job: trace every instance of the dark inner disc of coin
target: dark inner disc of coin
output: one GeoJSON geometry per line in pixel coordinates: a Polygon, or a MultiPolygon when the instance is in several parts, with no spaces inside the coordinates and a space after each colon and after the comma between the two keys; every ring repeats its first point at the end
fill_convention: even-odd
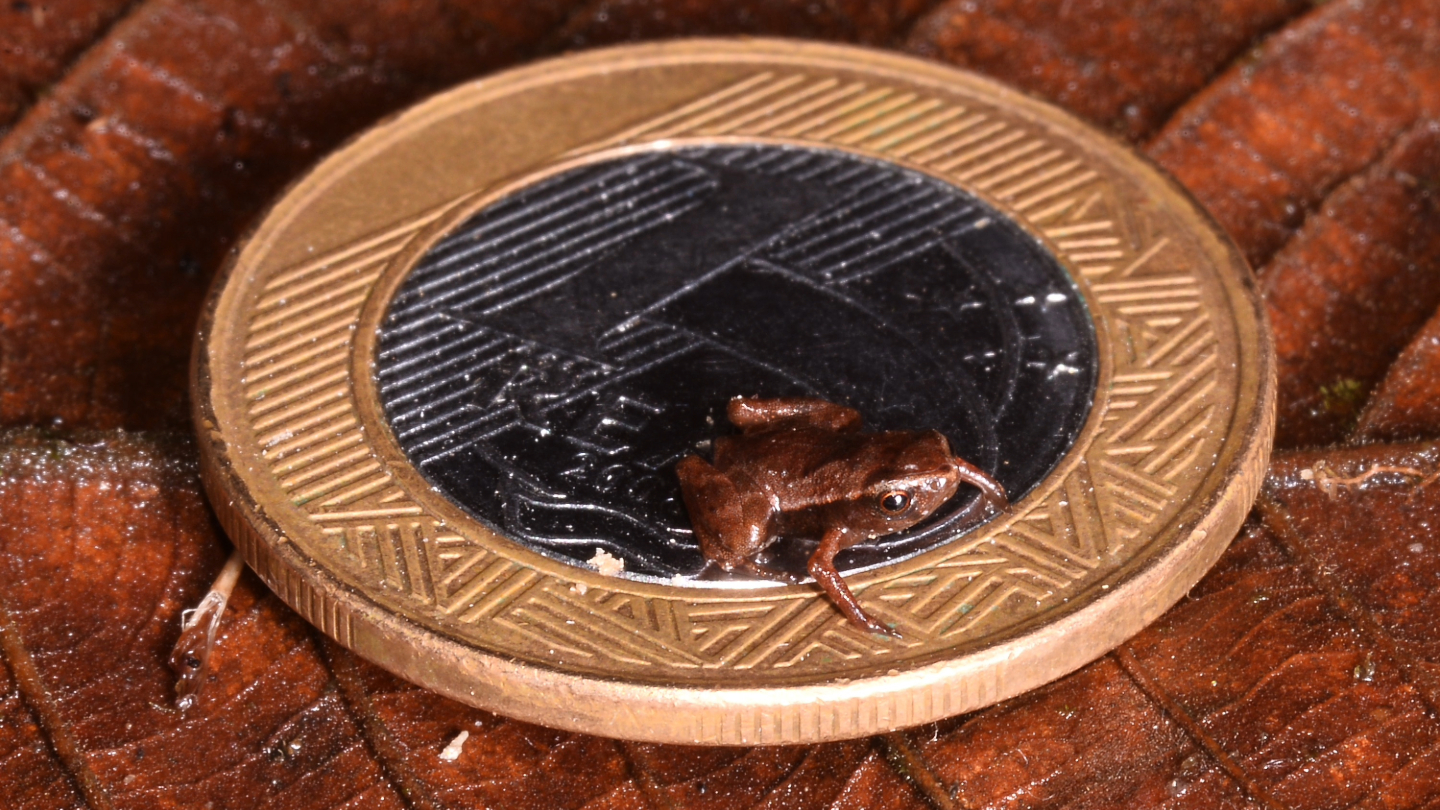
{"type": "MultiPolygon", "coordinates": [[[[944,181],[895,165],[837,151],[764,145],[715,145],[635,154],[566,171],[487,206],[431,248],[398,289],[381,328],[376,370],[380,398],[400,447],[433,485],[477,519],[544,554],[582,564],[602,549],[624,561],[626,575],[684,580],[706,569],[685,512],[673,466],[688,453],[708,457],[712,438],[734,430],[723,416],[733,396],[815,396],[857,408],[869,429],[940,430],[959,456],[994,474],[1016,500],[1043,479],[1071,445],[1091,408],[1097,371],[1096,339],[1087,309],[1066,272],[1035,239],[992,207],[944,181]]],[[[895,561],[951,540],[974,525],[974,489],[967,488],[915,529],[853,547],[837,560],[843,572],[895,561]]],[[[788,538],[772,547],[768,564],[801,573],[815,538],[788,538]]]]}

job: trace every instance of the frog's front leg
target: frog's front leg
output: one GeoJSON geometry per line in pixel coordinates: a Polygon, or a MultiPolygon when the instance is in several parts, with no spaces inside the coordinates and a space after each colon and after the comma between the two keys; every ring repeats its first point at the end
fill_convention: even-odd
{"type": "Polygon", "coordinates": [[[861,416],[855,409],[814,398],[787,398],[767,399],[735,397],[727,405],[727,416],[731,423],[746,433],[780,427],[811,427],[840,432],[858,431],[861,426],[861,416]]]}
{"type": "Polygon", "coordinates": [[[840,528],[833,528],[826,531],[818,547],[809,559],[808,568],[810,573],[840,611],[853,623],[871,632],[879,633],[898,639],[902,637],[899,632],[873,619],[863,610],[835,567],[834,558],[844,548],[854,543],[846,543],[848,532],[840,528]]]}
{"type": "Polygon", "coordinates": [[[957,468],[959,479],[974,486],[980,491],[981,499],[994,511],[1002,511],[1009,506],[1007,495],[1003,487],[997,480],[977,467],[957,457],[951,459],[957,468]]]}
{"type": "Polygon", "coordinates": [[[770,541],[770,525],[773,519],[773,506],[762,493],[743,491],[732,479],[698,456],[688,456],[677,465],[676,470],[685,504],[703,556],[727,572],[739,569],[753,572],[754,558],[770,541]]]}

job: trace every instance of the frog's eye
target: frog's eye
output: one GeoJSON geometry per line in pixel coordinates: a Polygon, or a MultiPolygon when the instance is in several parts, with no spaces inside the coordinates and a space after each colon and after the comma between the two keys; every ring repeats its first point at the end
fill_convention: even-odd
{"type": "Polygon", "coordinates": [[[888,514],[895,515],[902,513],[910,506],[912,499],[911,494],[902,490],[894,490],[885,493],[880,499],[880,508],[888,514]]]}

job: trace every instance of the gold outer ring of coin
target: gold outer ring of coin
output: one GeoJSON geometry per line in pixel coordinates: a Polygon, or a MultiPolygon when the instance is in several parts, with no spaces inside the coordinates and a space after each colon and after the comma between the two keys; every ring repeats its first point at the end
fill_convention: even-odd
{"type": "Polygon", "coordinates": [[[1116,647],[1176,602],[1217,559],[1241,524],[1263,476],[1274,428],[1274,359],[1253,279],[1238,251],[1181,188],[1142,158],[1061,111],[976,75],[907,57],[834,45],[770,40],[695,40],[594,51],[535,64],[458,87],[415,106],[354,139],[293,186],[252,232],[218,283],[201,322],[192,380],[204,482],[223,524],[251,567],[284,601],[339,643],[403,677],[462,702],[552,727],[637,740],[734,745],[807,743],[887,732],[984,707],[1069,673],[1116,647]],[[540,555],[492,531],[432,489],[407,461],[381,415],[372,374],[377,328],[389,296],[420,255],[450,227],[494,199],[569,166],[628,151],[721,141],[802,144],[877,158],[933,175],[987,201],[1032,234],[1075,279],[1095,322],[1100,359],[1094,406],[1074,446],[1032,493],[983,528],[911,558],[846,577],[865,606],[903,630],[904,643],[871,637],[849,626],[813,586],[737,590],[671,586],[612,576],[540,555]]]}

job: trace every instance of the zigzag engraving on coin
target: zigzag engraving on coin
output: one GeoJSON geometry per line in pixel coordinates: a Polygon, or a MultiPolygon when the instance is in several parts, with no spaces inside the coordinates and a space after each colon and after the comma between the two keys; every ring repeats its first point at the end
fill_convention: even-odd
{"type": "MultiPolygon", "coordinates": [[[[670,742],[784,743],[858,736],[936,719],[1015,694],[1104,654],[1179,597],[1225,547],[1255,492],[1272,428],[1273,367],[1243,261],[1192,203],[1146,163],[1061,113],[970,75],[900,57],[806,43],[692,42],[595,52],[530,67],[437,97],[362,137],[322,164],[279,203],[239,254],[201,325],[195,396],[205,478],[222,520],[251,565],[288,603],[338,641],[402,675],[472,704],[571,729],[670,742]],[[739,395],[818,397],[855,407],[876,430],[941,430],[958,454],[997,476],[1014,499],[1010,511],[976,527],[961,496],[912,529],[853,547],[838,562],[865,610],[900,631],[903,641],[868,635],[847,622],[812,584],[785,586],[705,569],[680,500],[673,464],[726,432],[725,402],[739,395]]],[[[800,574],[813,539],[778,544],[766,564],[800,574]]]]}

